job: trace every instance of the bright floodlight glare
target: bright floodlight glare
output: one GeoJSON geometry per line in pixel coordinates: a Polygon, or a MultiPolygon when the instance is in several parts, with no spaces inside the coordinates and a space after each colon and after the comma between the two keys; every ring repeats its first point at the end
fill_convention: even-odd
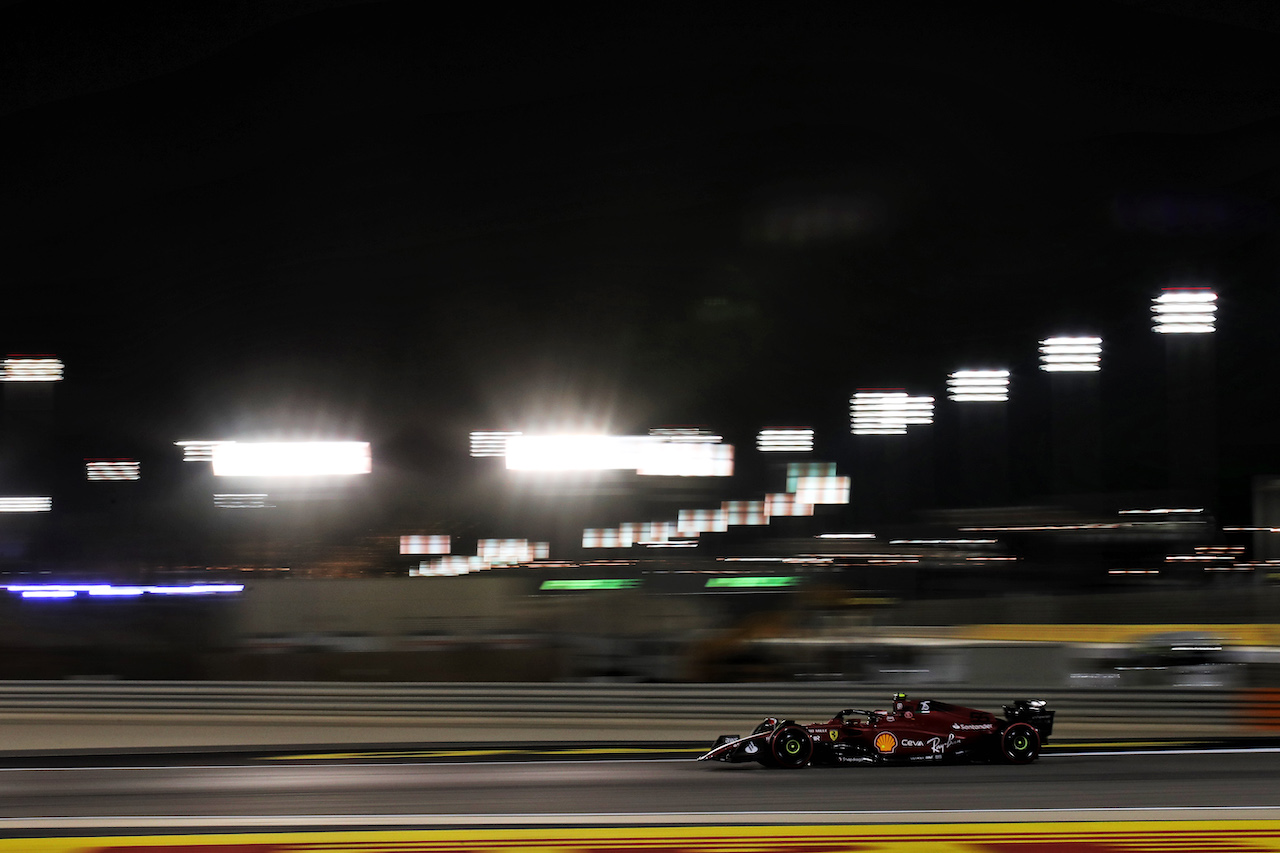
{"type": "Polygon", "coordinates": [[[1151,307],[1153,314],[1153,331],[1162,334],[1207,334],[1215,331],[1217,295],[1211,289],[1203,287],[1184,287],[1180,288],[1165,288],[1161,295],[1155,298],[1151,307]]]}
{"type": "Polygon", "coordinates": [[[90,481],[130,481],[140,479],[140,465],[137,460],[127,459],[104,459],[102,460],[86,460],[86,478],[90,481]]]}
{"type": "Polygon", "coordinates": [[[367,474],[371,472],[371,453],[369,443],[353,441],[333,442],[237,442],[215,445],[212,459],[213,473],[218,476],[285,477],[350,475],[367,474]]]}
{"type": "Polygon", "coordinates": [[[52,497],[0,497],[0,512],[46,512],[51,510],[52,502],[52,497]]]}
{"type": "Polygon", "coordinates": [[[3,362],[3,368],[0,372],[0,381],[23,382],[38,382],[59,381],[63,379],[63,364],[60,359],[50,356],[9,355],[3,362]]]}
{"type": "Polygon", "coordinates": [[[183,449],[183,462],[207,462],[212,461],[214,447],[223,444],[232,443],[227,441],[203,440],[181,440],[173,443],[183,449]]]}
{"type": "Polygon", "coordinates": [[[902,390],[879,390],[863,389],[855,392],[850,402],[851,416],[851,432],[856,435],[905,434],[908,426],[932,424],[933,420],[934,397],[912,397],[902,390]]]}
{"type": "Polygon", "coordinates": [[[519,436],[523,433],[516,431],[472,431],[470,435],[470,455],[477,458],[486,457],[502,457],[506,455],[508,439],[519,436]]]}
{"type": "Polygon", "coordinates": [[[760,431],[757,437],[757,449],[762,452],[812,452],[814,442],[814,430],[807,428],[768,428],[760,431]]]}
{"type": "Polygon", "coordinates": [[[1003,402],[1008,400],[1009,370],[960,370],[950,374],[947,381],[949,399],[958,402],[1003,402]]]}
{"type": "Polygon", "coordinates": [[[1058,336],[1045,339],[1040,342],[1040,369],[1049,372],[1094,372],[1100,369],[1101,348],[1102,338],[1089,336],[1077,337],[1058,336]]]}

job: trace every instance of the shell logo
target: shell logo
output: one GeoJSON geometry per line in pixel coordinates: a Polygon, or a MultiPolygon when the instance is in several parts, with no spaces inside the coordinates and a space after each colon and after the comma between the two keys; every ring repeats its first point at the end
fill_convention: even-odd
{"type": "Polygon", "coordinates": [[[896,747],[898,743],[896,736],[889,732],[882,732],[874,739],[873,744],[879,753],[892,753],[896,747]]]}

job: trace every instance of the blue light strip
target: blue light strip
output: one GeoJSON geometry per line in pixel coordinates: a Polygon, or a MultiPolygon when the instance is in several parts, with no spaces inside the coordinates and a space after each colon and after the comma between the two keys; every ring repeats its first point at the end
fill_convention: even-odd
{"type": "Polygon", "coordinates": [[[110,584],[37,584],[31,585],[13,584],[2,587],[11,592],[21,594],[23,598],[72,598],[83,592],[91,596],[108,597],[137,597],[145,594],[160,595],[204,595],[238,593],[244,590],[244,584],[198,584],[175,586],[114,586],[110,584]]]}

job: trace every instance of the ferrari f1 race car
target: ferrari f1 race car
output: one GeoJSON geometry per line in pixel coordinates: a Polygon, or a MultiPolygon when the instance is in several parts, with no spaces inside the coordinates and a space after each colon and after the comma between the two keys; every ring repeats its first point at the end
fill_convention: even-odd
{"type": "Polygon", "coordinates": [[[913,700],[901,693],[895,695],[890,710],[844,709],[824,723],[801,725],[792,720],[768,716],[749,736],[722,735],[699,761],[756,762],[770,768],[797,768],[812,765],[833,765],[960,760],[1025,764],[1034,761],[1053,730],[1054,713],[1043,700],[1020,699],[1003,707],[1004,719],[983,711],[932,700],[913,700]]]}

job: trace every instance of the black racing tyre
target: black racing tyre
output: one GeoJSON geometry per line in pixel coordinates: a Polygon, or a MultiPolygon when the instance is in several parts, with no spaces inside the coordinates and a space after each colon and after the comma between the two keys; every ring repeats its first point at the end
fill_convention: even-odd
{"type": "MultiPolygon", "coordinates": [[[[758,746],[758,750],[755,755],[756,760],[765,767],[772,768],[778,766],[772,756],[769,739],[755,742],[758,746]]],[[[768,731],[773,727],[767,723],[760,723],[753,732],[753,735],[768,731]]]]}
{"type": "Polygon", "coordinates": [[[797,725],[781,726],[769,740],[769,752],[777,766],[784,768],[797,768],[807,765],[813,756],[814,749],[811,737],[806,729],[797,725]]]}
{"type": "Polygon", "coordinates": [[[1001,753],[1004,760],[1009,763],[1018,764],[1026,764],[1035,761],[1039,754],[1041,744],[1038,731],[1030,725],[1025,723],[1015,723],[1008,726],[1001,736],[1001,753]]]}

